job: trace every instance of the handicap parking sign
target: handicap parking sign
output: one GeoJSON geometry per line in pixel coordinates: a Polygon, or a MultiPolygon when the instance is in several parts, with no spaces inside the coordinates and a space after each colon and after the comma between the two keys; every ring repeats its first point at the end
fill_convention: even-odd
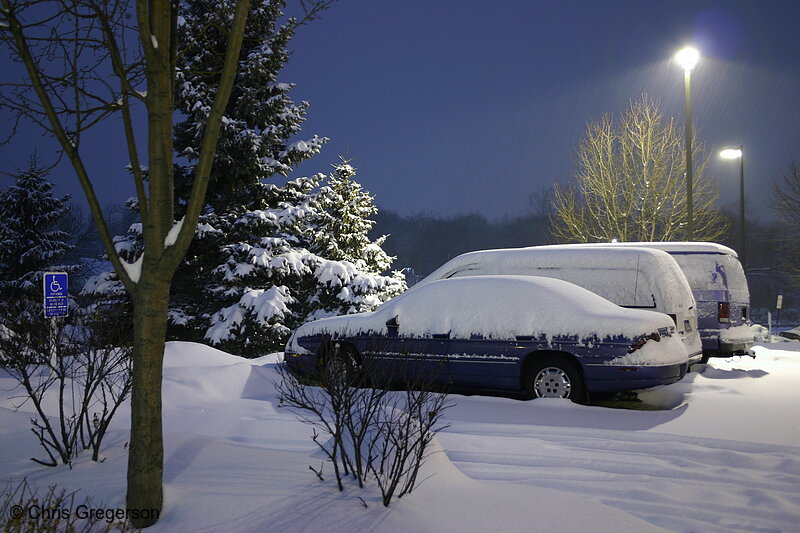
{"type": "Polygon", "coordinates": [[[64,272],[46,272],[43,277],[44,311],[46,318],[65,317],[68,315],[68,274],[64,272]]]}

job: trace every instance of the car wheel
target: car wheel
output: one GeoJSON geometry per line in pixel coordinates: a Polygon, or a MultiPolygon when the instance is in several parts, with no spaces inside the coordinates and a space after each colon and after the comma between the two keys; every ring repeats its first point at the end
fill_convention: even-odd
{"type": "Polygon", "coordinates": [[[338,342],[327,346],[323,356],[324,368],[324,380],[330,384],[351,385],[357,381],[360,370],[356,356],[352,349],[338,342]]]}
{"type": "Polygon", "coordinates": [[[572,362],[565,358],[556,356],[542,356],[536,358],[525,376],[525,392],[527,397],[531,399],[540,398],[566,398],[579,403],[585,400],[585,388],[580,373],[572,362]]]}

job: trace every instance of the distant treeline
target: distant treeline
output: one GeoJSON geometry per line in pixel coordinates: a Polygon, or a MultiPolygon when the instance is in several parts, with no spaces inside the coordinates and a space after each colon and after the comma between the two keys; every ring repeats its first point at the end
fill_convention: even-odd
{"type": "MultiPolygon", "coordinates": [[[[397,257],[393,266],[398,269],[410,268],[414,273],[407,271],[407,277],[424,277],[450,259],[465,252],[484,249],[529,246],[549,243],[547,232],[549,222],[547,217],[533,212],[516,216],[509,216],[496,220],[490,220],[480,214],[455,215],[448,217],[431,214],[402,215],[380,208],[370,235],[372,239],[385,234],[391,235],[382,246],[386,252],[397,257]]],[[[417,280],[409,279],[409,285],[417,280]]]]}

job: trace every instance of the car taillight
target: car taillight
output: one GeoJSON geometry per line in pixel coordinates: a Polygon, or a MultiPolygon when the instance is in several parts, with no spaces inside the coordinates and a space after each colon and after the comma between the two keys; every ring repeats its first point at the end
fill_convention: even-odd
{"type": "Polygon", "coordinates": [[[718,321],[721,323],[730,323],[730,307],[728,302],[718,302],[718,321]]]}
{"type": "Polygon", "coordinates": [[[677,326],[677,318],[676,314],[668,314],[668,316],[672,319],[674,324],[677,326]]]}
{"type": "Polygon", "coordinates": [[[628,353],[632,353],[638,350],[644,346],[648,340],[660,341],[661,336],[658,332],[654,332],[648,335],[643,335],[635,340],[628,349],[628,353]]]}

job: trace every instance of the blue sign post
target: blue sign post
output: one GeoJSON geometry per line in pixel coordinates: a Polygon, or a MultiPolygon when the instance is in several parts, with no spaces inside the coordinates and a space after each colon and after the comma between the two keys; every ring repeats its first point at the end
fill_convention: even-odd
{"type": "Polygon", "coordinates": [[[44,311],[45,317],[49,318],[66,317],[68,314],[68,274],[64,272],[46,272],[43,277],[44,311]]]}

